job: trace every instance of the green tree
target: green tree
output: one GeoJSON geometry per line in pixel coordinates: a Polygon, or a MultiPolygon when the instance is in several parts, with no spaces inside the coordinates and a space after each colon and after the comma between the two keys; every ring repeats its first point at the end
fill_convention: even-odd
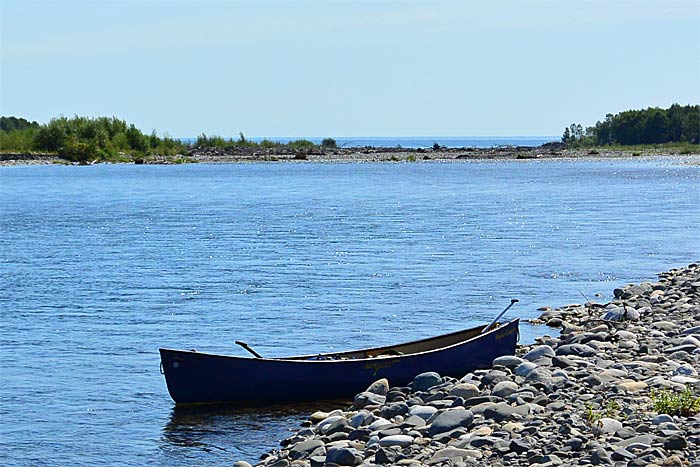
{"type": "Polygon", "coordinates": [[[337,147],[337,143],[335,139],[331,138],[324,138],[321,143],[322,148],[327,149],[336,149],[337,147]]]}

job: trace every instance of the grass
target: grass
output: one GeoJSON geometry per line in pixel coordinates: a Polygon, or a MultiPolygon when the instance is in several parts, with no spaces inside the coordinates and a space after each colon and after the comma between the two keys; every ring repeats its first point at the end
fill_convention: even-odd
{"type": "Polygon", "coordinates": [[[627,418],[627,416],[622,413],[622,406],[618,401],[611,399],[606,402],[604,406],[597,408],[597,404],[595,405],[589,402],[586,403],[583,418],[593,429],[600,428],[602,425],[601,418],[613,418],[617,420],[627,418]]]}
{"type": "Polygon", "coordinates": [[[700,397],[688,387],[683,392],[673,392],[668,390],[652,391],[651,398],[654,411],[660,414],[664,414],[682,416],[690,416],[700,412],[700,397]]]}

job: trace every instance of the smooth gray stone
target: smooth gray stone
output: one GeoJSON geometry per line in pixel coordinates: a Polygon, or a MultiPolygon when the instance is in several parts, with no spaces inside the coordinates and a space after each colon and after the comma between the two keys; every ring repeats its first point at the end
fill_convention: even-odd
{"type": "Polygon", "coordinates": [[[365,410],[361,410],[352,417],[349,422],[349,425],[354,428],[358,428],[365,425],[369,423],[373,420],[374,416],[369,412],[365,410]]]}
{"type": "Polygon", "coordinates": [[[480,392],[478,387],[474,384],[468,383],[459,383],[451,388],[449,391],[449,395],[459,397],[466,399],[473,397],[478,396],[480,392]]]}
{"type": "Polygon", "coordinates": [[[616,446],[623,448],[630,448],[630,446],[637,444],[644,444],[650,446],[655,443],[658,438],[653,435],[640,435],[619,442],[616,446]]]}
{"type": "Polygon", "coordinates": [[[686,440],[682,435],[678,434],[673,434],[664,439],[663,445],[666,450],[681,450],[686,448],[688,444],[686,440]]]}
{"type": "Polygon", "coordinates": [[[394,446],[405,447],[411,445],[415,439],[411,436],[398,434],[384,437],[379,440],[379,445],[383,447],[389,447],[394,446]]]}
{"type": "Polygon", "coordinates": [[[694,336],[687,336],[682,340],[681,344],[684,345],[693,345],[696,347],[700,348],[700,339],[699,339],[694,336]]]}
{"type": "Polygon", "coordinates": [[[418,375],[413,379],[412,386],[413,391],[417,392],[420,391],[426,391],[433,387],[438,385],[443,382],[442,377],[438,373],[432,372],[427,372],[418,375]]]}
{"type": "Polygon", "coordinates": [[[337,421],[346,418],[341,415],[332,415],[334,416],[329,416],[323,420],[319,422],[316,428],[320,433],[325,434],[327,430],[331,425],[337,421]]]}
{"type": "Polygon", "coordinates": [[[347,440],[349,436],[347,432],[345,431],[338,431],[328,436],[327,435],[328,442],[331,443],[337,441],[347,440]]]}
{"type": "Polygon", "coordinates": [[[393,426],[395,426],[393,423],[386,419],[382,418],[376,418],[368,427],[368,429],[373,430],[371,431],[382,429],[387,429],[393,426]]]}
{"type": "Polygon", "coordinates": [[[326,463],[331,463],[343,466],[352,466],[359,465],[362,461],[362,456],[360,452],[353,448],[344,447],[342,448],[332,447],[328,449],[326,457],[326,463]]]}
{"type": "Polygon", "coordinates": [[[629,426],[623,426],[623,427],[617,430],[615,434],[616,436],[621,438],[623,439],[627,439],[635,436],[636,432],[634,428],[629,426]]]}
{"type": "Polygon", "coordinates": [[[325,427],[325,434],[329,436],[333,434],[344,430],[349,424],[347,420],[343,417],[335,421],[329,425],[325,427]]]}
{"type": "Polygon", "coordinates": [[[467,429],[459,427],[449,431],[437,434],[432,438],[434,442],[444,444],[448,444],[451,440],[459,438],[467,433],[467,429]]]}
{"type": "Polygon", "coordinates": [[[402,432],[401,428],[397,426],[393,426],[393,427],[382,430],[379,431],[378,434],[381,438],[395,435],[399,435],[403,433],[402,432]]]}
{"type": "Polygon", "coordinates": [[[404,415],[409,412],[409,408],[407,404],[403,402],[395,402],[383,406],[379,413],[380,416],[387,419],[390,419],[398,415],[404,415]]]}
{"type": "Polygon", "coordinates": [[[457,428],[464,427],[469,428],[473,425],[474,414],[469,410],[459,408],[448,410],[437,415],[428,430],[428,436],[432,437],[437,434],[446,432],[457,428]]]}
{"type": "Polygon", "coordinates": [[[499,370],[492,370],[482,377],[481,384],[485,386],[488,386],[492,384],[496,384],[502,381],[505,381],[510,379],[507,373],[503,371],[499,370]]]}
{"type": "Polygon", "coordinates": [[[535,454],[535,455],[528,457],[528,462],[532,465],[546,466],[549,467],[562,464],[561,459],[557,455],[553,454],[535,454]]]}
{"type": "Polygon", "coordinates": [[[651,424],[655,425],[659,425],[663,423],[673,423],[674,421],[673,417],[667,414],[659,414],[652,418],[651,424]]]}
{"type": "Polygon", "coordinates": [[[572,451],[577,451],[581,449],[584,443],[582,439],[577,437],[573,437],[565,441],[565,446],[569,447],[572,451]]]}
{"type": "Polygon", "coordinates": [[[542,367],[538,367],[530,372],[525,378],[525,382],[531,384],[535,384],[539,383],[549,387],[553,384],[552,375],[549,371],[542,367]]]}
{"type": "Polygon", "coordinates": [[[608,465],[612,464],[612,461],[605,449],[601,448],[596,448],[591,455],[591,463],[594,465],[608,465]]]}
{"type": "Polygon", "coordinates": [[[516,356],[509,355],[505,356],[498,357],[492,361],[494,366],[499,365],[512,369],[516,367],[525,360],[516,356]]]}
{"type": "Polygon", "coordinates": [[[390,464],[394,464],[398,458],[400,453],[394,448],[379,448],[375,454],[375,462],[381,465],[390,464]]]}
{"type": "Polygon", "coordinates": [[[641,317],[640,313],[636,308],[626,307],[626,309],[620,308],[614,308],[609,310],[603,317],[604,320],[613,321],[624,321],[622,320],[638,321],[641,317]]]}
{"type": "Polygon", "coordinates": [[[526,361],[519,365],[514,371],[515,375],[519,376],[524,378],[525,377],[532,371],[537,368],[538,368],[538,365],[529,361],[526,361]]]}
{"type": "Polygon", "coordinates": [[[533,361],[538,359],[542,357],[551,357],[555,356],[555,352],[550,345],[539,345],[534,348],[521,357],[525,360],[533,361]]]}
{"type": "Polygon", "coordinates": [[[674,375],[676,376],[671,377],[671,381],[677,383],[687,385],[693,385],[699,382],[700,382],[697,378],[687,377],[689,376],[678,375],[674,375]]]}
{"type": "Polygon", "coordinates": [[[564,369],[565,368],[574,367],[576,366],[572,359],[562,356],[556,356],[552,357],[552,365],[555,367],[564,369]]]}
{"type": "Polygon", "coordinates": [[[495,396],[480,396],[465,400],[464,407],[468,408],[478,406],[485,403],[492,403],[494,404],[499,402],[503,402],[503,399],[495,396]]]}
{"type": "Polygon", "coordinates": [[[628,451],[624,448],[618,448],[613,452],[611,456],[612,460],[617,461],[628,461],[636,458],[637,456],[634,454],[628,451]]]}
{"type": "Polygon", "coordinates": [[[573,355],[581,357],[591,357],[596,355],[597,351],[588,345],[584,344],[566,344],[558,347],[556,351],[557,355],[573,355]]]}
{"type": "Polygon", "coordinates": [[[368,392],[363,392],[357,395],[356,394],[353,404],[353,408],[357,409],[361,409],[369,405],[381,405],[385,403],[387,397],[376,394],[368,392]]]}
{"type": "Polygon", "coordinates": [[[423,418],[417,415],[411,415],[405,420],[404,421],[401,426],[404,427],[413,427],[418,428],[422,427],[426,425],[426,419],[423,418]]]}
{"type": "Polygon", "coordinates": [[[700,334],[700,326],[695,326],[681,331],[681,335],[685,335],[700,334]]]}
{"type": "Polygon", "coordinates": [[[525,439],[521,438],[516,438],[511,441],[509,445],[509,450],[516,453],[521,454],[528,451],[528,450],[532,449],[532,444],[525,439]]]}
{"type": "Polygon", "coordinates": [[[348,433],[348,439],[351,440],[368,441],[370,437],[371,432],[367,429],[356,429],[348,433]]]}
{"type": "Polygon", "coordinates": [[[489,447],[494,445],[501,440],[499,438],[491,436],[477,436],[473,437],[469,440],[469,444],[474,447],[481,447],[485,446],[489,447]]]}
{"type": "Polygon", "coordinates": [[[612,418],[604,417],[599,420],[595,426],[593,431],[597,433],[614,434],[624,426],[620,421],[612,418]]]}
{"type": "Polygon", "coordinates": [[[671,354],[677,352],[681,352],[692,353],[696,348],[697,347],[691,344],[687,344],[685,345],[681,345],[668,348],[664,349],[664,353],[671,354]]]}
{"type": "Polygon", "coordinates": [[[548,411],[556,412],[561,411],[568,407],[567,403],[563,401],[555,401],[546,405],[547,412],[548,411]]]}
{"type": "Polygon", "coordinates": [[[408,414],[411,416],[417,416],[425,420],[430,419],[433,415],[437,413],[438,409],[434,407],[430,406],[420,405],[413,405],[409,410],[408,414]]]}
{"type": "Polygon", "coordinates": [[[511,381],[503,381],[496,384],[492,390],[492,395],[499,397],[505,398],[512,394],[518,390],[518,385],[511,381]]]}
{"type": "Polygon", "coordinates": [[[511,406],[505,402],[501,402],[493,405],[492,407],[487,407],[483,413],[484,418],[492,419],[498,422],[504,421],[512,415],[527,416],[530,412],[530,407],[526,405],[516,406],[511,406]]]}
{"type": "Polygon", "coordinates": [[[383,396],[386,396],[389,390],[389,382],[385,377],[376,381],[369,386],[365,391],[383,396]]]}
{"type": "Polygon", "coordinates": [[[603,383],[603,379],[599,375],[595,374],[592,374],[583,379],[584,383],[592,387],[598,386],[603,383]]]}
{"type": "MultiPolygon", "coordinates": [[[[428,464],[432,464],[449,460],[460,457],[463,458],[480,458],[482,454],[478,451],[468,449],[464,449],[450,446],[450,447],[445,448],[438,450],[428,462],[428,464]]],[[[453,464],[455,467],[459,464],[455,463],[453,464]]]]}

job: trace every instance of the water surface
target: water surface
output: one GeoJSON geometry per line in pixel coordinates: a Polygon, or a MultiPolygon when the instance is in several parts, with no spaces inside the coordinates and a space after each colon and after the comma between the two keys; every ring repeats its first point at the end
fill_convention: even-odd
{"type": "MultiPolygon", "coordinates": [[[[514,296],[522,300],[511,316],[537,317],[537,307],[579,302],[600,292],[605,299],[615,285],[655,279],[655,273],[698,260],[700,248],[700,168],[665,160],[527,161],[391,164],[272,164],[145,166],[124,165],[0,167],[0,347],[2,351],[0,401],[0,464],[5,465],[141,466],[229,465],[238,458],[253,462],[309,414],[311,407],[244,410],[219,407],[204,411],[175,410],[159,371],[158,346],[245,355],[233,342],[243,339],[265,356],[350,349],[431,336],[486,322],[514,296]]],[[[525,340],[547,330],[522,326],[525,340]]]]}

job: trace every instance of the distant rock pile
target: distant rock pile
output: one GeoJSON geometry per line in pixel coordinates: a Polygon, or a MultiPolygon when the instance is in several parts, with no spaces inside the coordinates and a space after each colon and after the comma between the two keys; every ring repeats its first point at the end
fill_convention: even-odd
{"type": "Polygon", "coordinates": [[[518,466],[539,467],[586,465],[619,466],[700,467],[700,414],[700,391],[700,264],[661,274],[659,282],[625,286],[615,290],[613,302],[606,304],[589,303],[544,310],[539,322],[562,330],[559,337],[540,337],[534,345],[519,347],[518,356],[497,357],[491,370],[477,370],[458,380],[433,373],[419,374],[408,387],[391,387],[387,380],[379,380],[357,396],[348,411],[315,412],[294,435],[282,442],[283,449],[267,454],[259,465],[267,467],[313,467],[391,465],[414,466],[518,466]],[[691,409],[688,414],[675,413],[679,400],[691,409]]]}

